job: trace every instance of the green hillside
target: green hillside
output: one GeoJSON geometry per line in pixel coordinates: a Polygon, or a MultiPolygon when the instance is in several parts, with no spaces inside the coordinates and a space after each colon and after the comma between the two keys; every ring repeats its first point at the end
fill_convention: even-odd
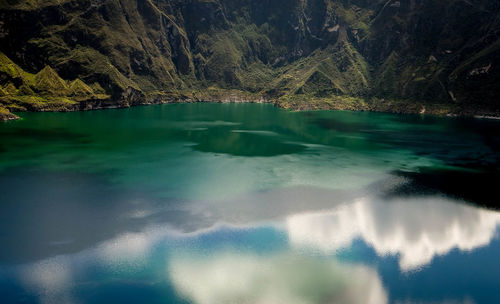
{"type": "Polygon", "coordinates": [[[66,0],[40,1],[0,0],[0,25],[1,78],[2,91],[16,90],[1,98],[6,107],[32,110],[49,109],[31,105],[39,102],[65,104],[86,101],[84,108],[198,100],[266,100],[287,108],[302,109],[324,108],[383,111],[498,115],[500,111],[498,97],[500,90],[500,2],[488,0],[424,0],[420,1],[314,0],[118,0],[87,1],[66,0]],[[102,88],[99,94],[93,94],[93,85],[102,88]]]}

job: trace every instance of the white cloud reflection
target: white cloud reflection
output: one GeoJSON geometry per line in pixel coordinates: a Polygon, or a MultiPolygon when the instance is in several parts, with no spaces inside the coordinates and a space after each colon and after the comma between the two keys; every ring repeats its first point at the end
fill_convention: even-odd
{"type": "MultiPolygon", "coordinates": [[[[444,255],[455,248],[465,251],[488,245],[494,237],[500,222],[500,213],[439,197],[392,199],[388,201],[372,197],[357,200],[341,192],[296,187],[290,191],[263,192],[233,201],[189,206],[189,212],[177,213],[170,221],[147,226],[137,232],[126,232],[78,253],[53,257],[25,265],[20,274],[22,283],[37,295],[42,303],[70,303],[75,301],[71,295],[75,284],[83,279],[88,265],[96,265],[112,273],[123,275],[148,267],[152,253],[159,244],[166,241],[172,246],[180,242],[195,254],[211,254],[206,256],[168,256],[169,276],[178,292],[195,303],[203,304],[220,303],[274,303],[387,303],[387,294],[375,270],[367,266],[344,264],[301,250],[308,247],[329,254],[350,246],[355,238],[363,239],[379,256],[398,255],[401,271],[411,271],[430,263],[435,256],[444,255]],[[189,242],[205,235],[212,235],[223,229],[233,230],[258,228],[265,226],[287,233],[291,248],[282,253],[274,253],[269,256],[257,254],[227,253],[219,250],[208,252],[189,242]]],[[[166,211],[159,216],[170,215],[166,211]]]]}
{"type": "Polygon", "coordinates": [[[61,256],[42,261],[34,264],[27,267],[23,267],[21,273],[21,278],[26,287],[35,293],[39,298],[40,303],[45,303],[49,304],[54,303],[77,303],[71,293],[71,285],[73,282],[73,277],[72,268],[67,258],[61,256]]]}
{"type": "Polygon", "coordinates": [[[207,257],[183,257],[173,258],[168,269],[170,278],[178,292],[192,302],[198,304],[213,304],[236,303],[269,304],[357,303],[376,304],[388,303],[388,296],[376,271],[366,266],[340,264],[333,260],[286,255],[264,256],[233,253],[207,257]]]}
{"type": "Polygon", "coordinates": [[[411,199],[406,198],[388,201],[364,199],[328,211],[305,213],[291,216],[287,218],[287,229],[292,246],[315,248],[327,252],[331,252],[344,248],[349,247],[354,239],[360,238],[373,247],[378,255],[399,255],[399,266],[404,271],[413,270],[430,263],[435,256],[445,255],[454,248],[464,251],[472,250],[489,244],[495,235],[497,227],[500,223],[500,213],[454,202],[443,198],[427,198],[411,199]]]}

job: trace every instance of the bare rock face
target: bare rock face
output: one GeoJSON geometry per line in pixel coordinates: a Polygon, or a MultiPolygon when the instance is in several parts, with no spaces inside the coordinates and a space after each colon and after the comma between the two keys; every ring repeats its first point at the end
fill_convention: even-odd
{"type": "Polygon", "coordinates": [[[376,0],[109,0],[83,1],[79,0],[39,1],[9,0],[0,3],[0,51],[26,71],[34,74],[49,65],[64,79],[81,79],[85,84],[97,83],[116,105],[132,105],[145,102],[152,92],[162,92],[170,96],[189,96],[193,91],[215,88],[223,90],[237,90],[276,100],[327,98],[395,99],[408,103],[447,104],[458,109],[478,109],[497,113],[500,109],[498,98],[500,91],[500,2],[489,0],[460,1],[456,0],[435,1],[431,0],[396,1],[376,0]]]}

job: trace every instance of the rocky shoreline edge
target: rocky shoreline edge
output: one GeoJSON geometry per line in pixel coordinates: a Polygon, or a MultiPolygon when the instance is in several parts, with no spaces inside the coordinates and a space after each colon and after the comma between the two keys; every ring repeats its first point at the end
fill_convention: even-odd
{"type": "Polygon", "coordinates": [[[167,93],[158,93],[145,95],[134,90],[127,90],[118,101],[107,99],[91,99],[83,101],[70,103],[57,101],[23,105],[19,107],[11,108],[0,105],[0,121],[10,121],[20,119],[14,112],[67,112],[125,108],[136,106],[182,103],[208,102],[213,103],[267,103],[282,108],[294,111],[329,110],[339,110],[365,112],[376,112],[400,114],[414,114],[456,117],[471,117],[485,119],[500,119],[500,111],[489,111],[466,108],[448,104],[434,104],[397,100],[375,99],[366,100],[361,98],[339,96],[323,98],[313,98],[305,96],[298,96],[292,99],[268,98],[250,93],[238,91],[220,94],[198,92],[187,95],[173,96],[167,93]]]}

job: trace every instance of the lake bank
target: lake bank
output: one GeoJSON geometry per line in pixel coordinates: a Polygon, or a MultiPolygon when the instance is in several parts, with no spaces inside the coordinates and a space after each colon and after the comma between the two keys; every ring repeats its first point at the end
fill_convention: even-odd
{"type": "Polygon", "coordinates": [[[199,102],[222,103],[269,103],[281,108],[296,111],[325,110],[335,110],[390,113],[401,114],[415,114],[460,117],[469,117],[493,119],[500,119],[500,112],[493,110],[474,109],[453,104],[442,104],[378,98],[365,99],[356,97],[335,96],[331,97],[316,98],[308,96],[303,96],[272,98],[253,93],[236,90],[223,91],[219,90],[193,92],[186,94],[175,94],[161,93],[137,94],[137,92],[130,92],[117,101],[106,99],[87,100],[79,102],[63,102],[59,101],[14,103],[10,104],[4,103],[4,107],[0,116],[0,121],[14,120],[19,118],[16,112],[65,112],[125,108],[136,106],[152,105],[176,103],[192,103],[199,102]]]}

